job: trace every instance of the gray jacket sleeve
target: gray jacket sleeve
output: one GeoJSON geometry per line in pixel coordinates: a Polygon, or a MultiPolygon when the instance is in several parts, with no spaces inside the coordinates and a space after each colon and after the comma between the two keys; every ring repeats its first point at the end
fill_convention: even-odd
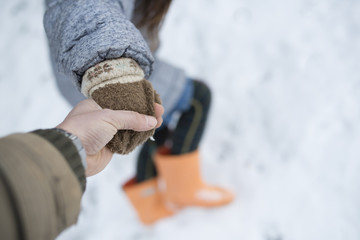
{"type": "Polygon", "coordinates": [[[71,78],[77,86],[81,86],[81,77],[87,69],[104,60],[125,57],[132,58],[141,66],[145,73],[145,77],[148,78],[152,71],[153,57],[146,43],[141,34],[125,15],[126,7],[125,1],[117,0],[46,0],[46,11],[44,17],[44,25],[49,43],[51,57],[55,68],[54,70],[64,74],[67,78],[71,78]]]}

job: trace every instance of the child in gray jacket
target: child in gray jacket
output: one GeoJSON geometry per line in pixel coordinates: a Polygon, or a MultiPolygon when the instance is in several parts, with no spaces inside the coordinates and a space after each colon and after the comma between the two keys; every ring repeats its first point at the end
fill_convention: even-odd
{"type": "Polygon", "coordinates": [[[144,143],[139,155],[136,176],[125,184],[123,188],[136,209],[143,223],[152,223],[161,218],[171,215],[183,206],[217,206],[227,204],[233,199],[233,195],[225,189],[208,185],[202,180],[199,168],[199,145],[205,126],[210,105],[211,93],[208,87],[202,82],[186,77],[184,71],[153,57],[153,52],[159,47],[158,34],[161,23],[172,0],[47,0],[44,24],[48,39],[53,67],[59,89],[72,105],[86,97],[92,98],[103,108],[132,110],[143,114],[154,115],[153,102],[160,102],[160,96],[165,109],[163,126],[155,132],[151,130],[139,136],[130,130],[118,132],[111,143],[107,145],[112,151],[125,154],[133,150],[136,145],[144,143]],[[168,127],[174,112],[180,112],[180,117],[174,129],[168,127]],[[145,140],[154,134],[155,142],[145,140]]]}

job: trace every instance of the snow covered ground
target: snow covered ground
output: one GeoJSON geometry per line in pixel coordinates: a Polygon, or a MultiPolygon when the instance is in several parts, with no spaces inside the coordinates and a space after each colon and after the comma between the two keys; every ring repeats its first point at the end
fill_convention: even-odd
{"type": "MultiPolygon", "coordinates": [[[[224,185],[234,190],[237,198],[230,206],[209,210],[194,208],[186,209],[175,216],[148,227],[141,225],[119,186],[134,174],[136,152],[126,156],[116,156],[104,172],[89,179],[78,224],[63,233],[58,239],[115,240],[119,239],[140,240],[196,239],[263,240],[360,240],[360,2],[356,0],[268,0],[175,0],[167,18],[162,34],[163,45],[159,53],[162,57],[186,69],[189,75],[205,79],[214,91],[214,101],[209,123],[202,146],[204,177],[210,182],[224,185]]],[[[61,96],[55,86],[49,62],[46,41],[42,23],[43,8],[41,0],[1,0],[0,17],[0,136],[15,132],[56,126],[71,108],[61,96]]]]}

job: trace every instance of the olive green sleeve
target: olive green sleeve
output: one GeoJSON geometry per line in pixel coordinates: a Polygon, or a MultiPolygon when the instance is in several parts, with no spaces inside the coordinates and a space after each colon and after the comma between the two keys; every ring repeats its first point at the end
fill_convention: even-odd
{"type": "Polygon", "coordinates": [[[14,134],[0,139],[0,239],[27,239],[32,240],[53,239],[63,230],[76,222],[80,211],[80,203],[82,192],[78,178],[64,157],[55,146],[45,139],[34,133],[28,133],[26,134],[14,134]]]}
{"type": "Polygon", "coordinates": [[[80,183],[82,191],[85,192],[86,182],[85,170],[78,152],[76,148],[73,144],[71,140],[63,136],[64,135],[53,129],[40,129],[32,132],[46,139],[62,154],[69,165],[74,172],[78,179],[80,183]]]}

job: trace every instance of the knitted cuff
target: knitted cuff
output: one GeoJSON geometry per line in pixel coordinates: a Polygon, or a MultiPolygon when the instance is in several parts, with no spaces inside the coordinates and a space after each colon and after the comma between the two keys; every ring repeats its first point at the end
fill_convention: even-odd
{"type": "Polygon", "coordinates": [[[88,69],[85,73],[82,79],[81,91],[85,96],[90,97],[95,90],[99,88],[103,87],[108,84],[121,83],[131,83],[143,80],[145,76],[143,71],[137,63],[133,59],[129,58],[118,58],[120,59],[107,60],[100,63],[88,69]]]}
{"type": "Polygon", "coordinates": [[[85,170],[82,163],[81,158],[75,146],[70,139],[66,137],[62,134],[53,129],[43,129],[45,130],[39,129],[41,130],[36,130],[32,132],[44,138],[50,142],[64,157],[71,168],[77,177],[80,183],[82,191],[85,192],[86,182],[85,170]]]}

